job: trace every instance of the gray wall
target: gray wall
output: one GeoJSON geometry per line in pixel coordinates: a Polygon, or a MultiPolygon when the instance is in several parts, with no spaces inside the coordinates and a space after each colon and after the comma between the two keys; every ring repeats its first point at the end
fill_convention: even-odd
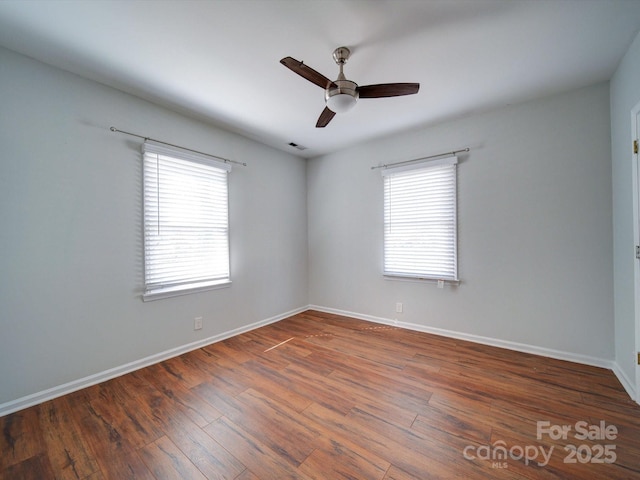
{"type": "Polygon", "coordinates": [[[306,161],[189,119],[139,99],[45,65],[0,48],[0,328],[0,404],[282,314],[307,305],[306,161]],[[230,176],[231,260],[233,286],[223,289],[145,303],[140,298],[142,283],[141,174],[140,140],[109,132],[109,125],[248,163],[249,167],[235,167],[230,176]],[[193,332],[194,316],[204,317],[204,329],[193,332]]]}
{"type": "Polygon", "coordinates": [[[640,101],[640,35],[638,35],[624,57],[611,81],[611,112],[613,207],[614,269],[615,313],[615,339],[616,361],[627,381],[635,387],[635,354],[636,350],[635,339],[637,333],[635,326],[634,270],[635,262],[634,256],[634,239],[633,182],[632,170],[633,160],[631,147],[632,143],[631,111],[640,101]]]}
{"type": "Polygon", "coordinates": [[[386,138],[309,161],[308,172],[309,248],[309,302],[321,307],[560,351],[597,359],[614,359],[612,265],[610,126],[608,83],[386,138]],[[382,180],[379,172],[369,170],[372,165],[405,160],[468,146],[472,149],[458,165],[459,286],[437,289],[433,283],[386,280],[382,277],[382,180]],[[404,303],[404,313],[395,314],[395,302],[404,303]]]}

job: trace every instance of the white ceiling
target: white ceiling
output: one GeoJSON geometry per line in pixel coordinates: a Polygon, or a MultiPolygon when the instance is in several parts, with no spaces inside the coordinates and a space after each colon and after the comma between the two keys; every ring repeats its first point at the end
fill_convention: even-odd
{"type": "Polygon", "coordinates": [[[70,71],[177,110],[289,152],[309,158],[384,135],[608,80],[640,28],[640,0],[164,0],[102,0],[82,1],[0,0],[0,45],[70,71]],[[335,117],[325,129],[316,129],[315,123],[324,106],[323,90],[282,66],[278,60],[290,55],[334,80],[339,71],[330,54],[342,44],[353,50],[345,69],[346,77],[361,85],[395,82],[420,82],[420,93],[404,97],[360,100],[353,111],[335,117]],[[308,147],[303,153],[288,146],[289,141],[308,147]]]}

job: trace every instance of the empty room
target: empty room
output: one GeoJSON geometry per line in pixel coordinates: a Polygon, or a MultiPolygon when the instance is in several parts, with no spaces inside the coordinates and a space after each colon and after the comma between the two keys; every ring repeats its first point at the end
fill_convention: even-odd
{"type": "Polygon", "coordinates": [[[640,479],[640,195],[638,161],[640,129],[640,0],[0,0],[0,479],[300,479],[304,480],[545,479],[640,479]]]}

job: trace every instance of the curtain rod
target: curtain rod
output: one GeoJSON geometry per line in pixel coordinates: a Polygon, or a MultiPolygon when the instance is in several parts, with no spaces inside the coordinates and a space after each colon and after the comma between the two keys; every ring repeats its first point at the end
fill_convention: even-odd
{"type": "Polygon", "coordinates": [[[247,164],[243,162],[236,161],[228,159],[218,156],[195,150],[162,141],[136,134],[120,130],[112,126],[111,125],[110,131],[124,134],[144,139],[146,141],[148,140],[181,149],[207,156],[220,160],[224,161],[226,163],[231,163],[240,165],[247,166],[247,164]]]}
{"type": "Polygon", "coordinates": [[[372,170],[382,168],[386,168],[392,166],[402,165],[414,162],[440,157],[448,155],[454,155],[458,153],[465,152],[469,152],[471,148],[467,148],[453,151],[419,158],[403,161],[389,164],[385,164],[371,167],[372,170]]]}

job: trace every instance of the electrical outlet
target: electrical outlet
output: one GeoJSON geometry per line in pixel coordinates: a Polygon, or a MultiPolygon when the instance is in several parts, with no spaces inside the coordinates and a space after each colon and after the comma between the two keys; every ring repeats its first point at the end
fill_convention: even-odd
{"type": "Polygon", "coordinates": [[[403,304],[399,302],[397,303],[396,304],[396,313],[402,313],[403,311],[403,304]]]}
{"type": "Polygon", "coordinates": [[[203,328],[203,317],[201,316],[199,316],[194,318],[194,330],[199,330],[203,328]]]}

